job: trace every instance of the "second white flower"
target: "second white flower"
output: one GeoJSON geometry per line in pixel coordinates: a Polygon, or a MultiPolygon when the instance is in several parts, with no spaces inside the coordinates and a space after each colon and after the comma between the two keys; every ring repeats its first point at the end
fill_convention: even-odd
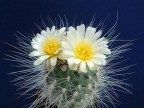
{"type": "Polygon", "coordinates": [[[101,37],[102,33],[102,30],[96,31],[96,28],[88,26],[86,29],[84,24],[79,25],[81,26],[77,26],[77,28],[70,27],[68,28],[67,37],[66,39],[62,41],[63,55],[66,58],[69,65],[70,69],[85,73],[86,72],[89,70],[97,70],[99,66],[107,64],[106,63],[106,55],[111,53],[110,49],[108,47],[108,41],[105,37],[101,37]]]}

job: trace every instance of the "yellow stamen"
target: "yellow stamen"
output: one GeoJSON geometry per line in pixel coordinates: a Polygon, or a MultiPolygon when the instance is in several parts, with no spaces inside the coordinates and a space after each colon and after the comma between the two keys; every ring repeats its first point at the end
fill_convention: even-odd
{"type": "Polygon", "coordinates": [[[87,41],[82,41],[77,43],[75,48],[74,51],[76,55],[76,57],[84,61],[86,61],[90,59],[94,52],[94,49],[91,43],[87,41]]]}
{"type": "Polygon", "coordinates": [[[59,49],[60,45],[59,41],[53,37],[49,37],[44,43],[44,47],[43,48],[45,53],[47,53],[49,55],[55,55],[55,52],[59,49]]]}

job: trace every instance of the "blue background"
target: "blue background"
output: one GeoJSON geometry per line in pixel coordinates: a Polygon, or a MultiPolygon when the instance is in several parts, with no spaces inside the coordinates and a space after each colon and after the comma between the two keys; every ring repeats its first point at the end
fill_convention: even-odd
{"type": "Polygon", "coordinates": [[[118,98],[121,102],[121,105],[116,108],[144,108],[144,43],[144,0],[0,0],[0,108],[21,108],[32,100],[30,99],[23,99],[26,97],[18,98],[16,87],[12,85],[13,83],[9,82],[14,78],[8,75],[9,72],[18,70],[10,66],[11,62],[3,60],[5,59],[4,53],[8,53],[8,50],[11,50],[11,48],[2,42],[6,42],[15,45],[16,43],[14,34],[18,32],[25,33],[40,32],[34,24],[35,23],[41,25],[41,16],[46,22],[48,15],[51,19],[58,18],[58,15],[62,16],[63,19],[65,14],[66,15],[68,22],[72,23],[75,18],[76,20],[76,24],[80,24],[82,20],[86,25],[90,22],[94,14],[96,15],[96,24],[108,16],[108,17],[105,23],[108,30],[114,23],[116,19],[117,10],[119,14],[118,28],[117,26],[117,33],[121,33],[118,39],[123,39],[127,40],[132,39],[138,39],[133,42],[133,46],[131,46],[132,51],[130,51],[124,55],[128,60],[122,64],[126,66],[127,65],[136,64],[135,66],[124,72],[134,72],[134,74],[125,76],[129,78],[128,82],[134,86],[130,89],[133,93],[132,95],[120,93],[118,98]]]}

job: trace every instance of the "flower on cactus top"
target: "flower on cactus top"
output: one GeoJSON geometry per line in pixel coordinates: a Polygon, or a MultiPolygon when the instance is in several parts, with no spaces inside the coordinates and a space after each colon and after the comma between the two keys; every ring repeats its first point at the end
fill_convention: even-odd
{"type": "Polygon", "coordinates": [[[63,55],[66,58],[69,65],[70,69],[75,70],[77,70],[84,73],[88,71],[89,70],[97,70],[98,66],[107,64],[106,63],[106,55],[111,53],[110,48],[109,50],[107,43],[108,45],[108,41],[106,38],[102,37],[101,38],[102,32],[102,30],[96,31],[96,28],[88,26],[86,29],[84,24],[79,25],[81,26],[77,26],[77,28],[70,27],[68,28],[67,37],[66,39],[62,41],[63,55]]]}
{"type": "Polygon", "coordinates": [[[35,57],[33,56],[37,56],[39,57],[35,62],[34,60],[34,65],[39,65],[46,60],[46,62],[49,66],[53,67],[55,66],[57,62],[57,58],[61,58],[61,42],[62,38],[65,34],[65,27],[61,27],[63,28],[57,30],[54,25],[51,29],[47,27],[46,31],[42,30],[41,34],[37,34],[32,40],[31,44],[34,49],[34,51],[33,51],[28,55],[35,57]]]}

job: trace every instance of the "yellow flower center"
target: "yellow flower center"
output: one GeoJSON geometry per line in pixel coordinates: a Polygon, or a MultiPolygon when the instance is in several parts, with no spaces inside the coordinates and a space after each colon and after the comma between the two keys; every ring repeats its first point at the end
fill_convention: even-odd
{"type": "Polygon", "coordinates": [[[90,59],[94,52],[94,49],[91,43],[87,41],[80,41],[82,42],[78,42],[76,45],[75,49],[74,50],[76,57],[84,61],[86,61],[90,59]]]}
{"type": "Polygon", "coordinates": [[[56,55],[55,52],[59,49],[60,45],[60,42],[58,40],[53,37],[49,37],[44,43],[44,47],[43,48],[45,53],[47,53],[49,55],[56,55]]]}

